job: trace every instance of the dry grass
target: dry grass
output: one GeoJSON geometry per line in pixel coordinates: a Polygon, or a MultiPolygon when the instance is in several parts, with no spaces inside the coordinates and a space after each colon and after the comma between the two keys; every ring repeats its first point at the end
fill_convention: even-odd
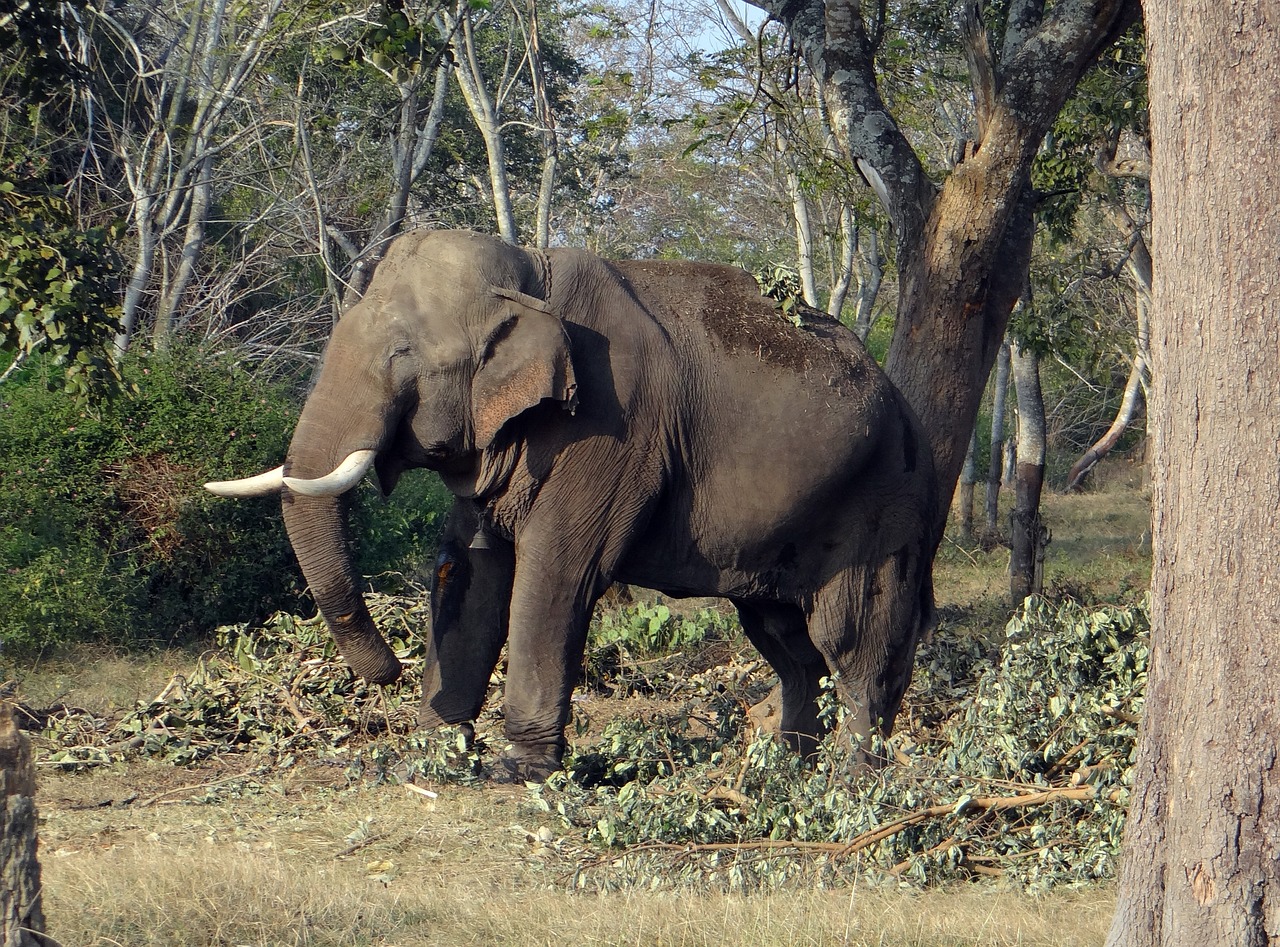
{"type": "MultiPolygon", "coordinates": [[[[22,700],[34,707],[47,707],[63,703],[101,714],[109,714],[130,709],[140,700],[148,700],[156,695],[178,670],[188,670],[194,662],[193,654],[179,649],[161,650],[133,655],[112,653],[99,647],[78,646],[61,655],[42,660],[13,672],[22,700]]],[[[0,681],[4,681],[4,673],[0,669],[0,681]]]]}
{"type": "Polygon", "coordinates": [[[265,849],[250,842],[216,839],[185,846],[144,839],[46,859],[47,907],[54,935],[62,944],[191,947],[198,945],[372,945],[406,947],[481,945],[655,945],[689,947],[720,944],[933,947],[968,945],[1047,945],[1073,947],[1102,943],[1111,906],[1107,893],[1061,894],[1039,898],[979,886],[915,893],[890,888],[792,892],[753,897],[636,892],[606,895],[582,895],[523,886],[503,866],[493,872],[421,866],[413,853],[362,852],[351,858],[318,857],[315,852],[265,849]],[[398,857],[405,869],[386,882],[368,877],[369,872],[398,857]]]}
{"type": "MultiPolygon", "coordinates": [[[[1045,585],[1049,594],[1070,593],[1079,598],[1098,601],[1131,594],[1149,587],[1151,560],[1150,537],[1150,497],[1141,484],[1141,468],[1122,460],[1102,464],[1088,492],[1065,495],[1047,490],[1042,497],[1041,516],[1052,533],[1045,564],[1045,585]]],[[[940,606],[967,606],[990,601],[998,605],[997,610],[1007,613],[1009,549],[1005,545],[986,543],[987,548],[958,544],[949,533],[941,548],[934,572],[940,606]]],[[[1010,491],[1001,491],[999,529],[1006,539],[1012,499],[1010,491]]],[[[977,501],[981,519],[981,489],[977,501]]]]}
{"type": "Polygon", "coordinates": [[[343,783],[336,772],[299,771],[247,792],[233,784],[213,802],[194,802],[202,790],[177,788],[201,779],[183,770],[181,784],[157,785],[165,767],[133,765],[125,769],[75,776],[50,774],[41,788],[44,875],[50,932],[62,945],[82,947],[241,947],[357,947],[595,945],[685,947],[720,944],[957,947],[961,945],[1083,947],[1102,943],[1112,904],[1105,888],[1035,897],[983,884],[920,892],[889,886],[831,890],[802,889],[750,897],[708,893],[634,891],[604,895],[572,893],[557,840],[537,831],[551,822],[525,804],[522,789],[443,787],[436,801],[395,786],[338,789],[321,783],[343,783]],[[128,806],[101,805],[135,793],[142,798],[128,806]]]}

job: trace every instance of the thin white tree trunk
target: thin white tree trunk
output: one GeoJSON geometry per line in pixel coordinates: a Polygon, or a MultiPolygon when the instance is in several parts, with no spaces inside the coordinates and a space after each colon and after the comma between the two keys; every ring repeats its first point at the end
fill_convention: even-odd
{"type": "Polygon", "coordinates": [[[795,160],[784,139],[777,137],[775,145],[784,164],[787,190],[791,200],[794,228],[796,240],[797,268],[801,283],[802,295],[806,304],[817,307],[818,300],[813,261],[813,233],[808,199],[803,190],[795,160]]]}
{"type": "Polygon", "coordinates": [[[992,411],[989,464],[986,488],[986,528],[988,533],[994,536],[999,529],[999,495],[1004,478],[1006,411],[1011,362],[1010,346],[1007,337],[999,348],[993,375],[992,411]]]}
{"type": "Polygon", "coordinates": [[[1079,488],[1093,468],[1114,448],[1132,421],[1144,399],[1149,379],[1150,350],[1150,330],[1149,326],[1153,276],[1152,260],[1143,235],[1128,213],[1118,207],[1114,217],[1126,233],[1131,249],[1125,264],[1134,288],[1136,322],[1135,349],[1128,378],[1117,414],[1106,432],[1075,463],[1069,472],[1064,492],[1070,492],[1079,488]]]}
{"type": "Polygon", "coordinates": [[[212,180],[214,161],[211,154],[206,153],[201,162],[187,214],[187,226],[178,271],[169,285],[157,312],[153,332],[153,342],[158,347],[163,345],[172,331],[183,297],[195,273],[197,262],[204,245],[208,215],[212,197],[212,180]]]}
{"type": "Polygon", "coordinates": [[[972,541],[974,534],[974,498],[976,479],[976,456],[978,445],[978,432],[975,424],[960,476],[958,494],[960,538],[963,543],[972,541]]]}
{"type": "MultiPolygon", "coordinates": [[[[539,126],[539,135],[543,153],[543,159],[536,207],[534,245],[544,250],[550,244],[552,208],[559,161],[559,139],[550,95],[547,86],[541,48],[540,24],[537,14],[536,0],[528,0],[528,17],[523,22],[527,60],[535,101],[535,111],[539,126]]],[[[519,18],[521,12],[513,3],[512,8],[519,18]]]]}
{"type": "Polygon", "coordinates": [[[457,77],[464,100],[485,145],[488,168],[488,188],[494,208],[499,235],[509,243],[518,244],[518,233],[506,167],[505,147],[499,114],[494,97],[490,92],[475,48],[471,10],[464,1],[452,15],[444,16],[445,26],[453,33],[455,24],[461,23],[456,31],[453,46],[458,59],[457,77]]]}
{"type": "Polygon", "coordinates": [[[1015,342],[1011,344],[1011,364],[1018,405],[1017,463],[1015,485],[1015,507],[1011,514],[1010,557],[1010,582],[1011,600],[1016,607],[1028,596],[1042,591],[1044,554],[1050,534],[1043,524],[1040,514],[1046,455],[1046,424],[1039,370],[1039,357],[1034,351],[1015,342]]]}
{"type": "MultiPolygon", "coordinates": [[[[149,297],[160,296],[155,336],[165,337],[195,271],[204,240],[217,154],[229,143],[218,138],[222,123],[265,51],[264,44],[284,0],[268,0],[257,11],[256,20],[246,29],[238,29],[237,15],[251,8],[229,8],[228,0],[213,0],[192,8],[167,9],[164,13],[184,23],[182,29],[163,50],[147,51],[110,13],[90,9],[90,14],[135,60],[140,78],[126,93],[139,104],[119,117],[109,130],[121,160],[132,203],[130,215],[137,241],[136,256],[122,306],[122,329],[114,342],[118,357],[128,350],[149,297]],[[167,269],[166,241],[179,231],[185,233],[176,273],[167,269]],[[160,284],[158,294],[151,289],[158,276],[160,284]],[[183,113],[195,99],[191,114],[183,113]],[[139,115],[147,124],[137,127],[139,115]]],[[[120,111],[96,106],[93,113],[104,118],[120,111]]]]}
{"type": "Polygon", "coordinates": [[[840,319],[851,284],[858,238],[858,229],[855,225],[853,211],[846,202],[840,201],[840,249],[838,271],[832,283],[832,287],[826,311],[832,318],[840,319]]]}
{"type": "Polygon", "coordinates": [[[875,321],[874,305],[879,294],[884,274],[884,262],[877,233],[871,229],[867,236],[866,249],[862,256],[862,263],[859,274],[857,300],[854,325],[854,330],[865,341],[875,321]]]}

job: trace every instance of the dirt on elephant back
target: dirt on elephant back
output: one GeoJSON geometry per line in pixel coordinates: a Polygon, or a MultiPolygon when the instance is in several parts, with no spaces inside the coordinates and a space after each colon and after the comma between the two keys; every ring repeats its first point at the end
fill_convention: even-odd
{"type": "Polygon", "coordinates": [[[798,375],[822,374],[832,387],[859,386],[871,361],[856,339],[838,322],[799,301],[789,313],[776,301],[762,295],[758,284],[748,272],[732,266],[671,261],[634,261],[616,265],[626,275],[638,297],[651,309],[682,323],[699,323],[730,352],[749,354],[764,362],[798,375]]]}

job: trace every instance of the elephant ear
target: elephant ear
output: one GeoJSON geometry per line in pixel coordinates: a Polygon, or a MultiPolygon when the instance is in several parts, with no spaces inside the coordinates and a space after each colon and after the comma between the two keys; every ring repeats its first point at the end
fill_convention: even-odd
{"type": "Polygon", "coordinates": [[[491,330],[482,350],[472,386],[472,409],[475,444],[478,449],[488,448],[507,421],[546,400],[555,400],[571,412],[576,408],[576,380],[570,356],[568,337],[561,320],[544,301],[518,292],[492,286],[491,292],[501,299],[505,311],[491,330]]]}

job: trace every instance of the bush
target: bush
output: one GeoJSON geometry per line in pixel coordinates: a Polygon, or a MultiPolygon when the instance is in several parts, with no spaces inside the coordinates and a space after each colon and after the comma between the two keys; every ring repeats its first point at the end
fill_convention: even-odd
{"type": "MultiPolygon", "coordinates": [[[[46,361],[32,365],[0,390],[0,644],[13,654],[74,642],[107,640],[124,644],[191,640],[229,622],[261,618],[279,608],[301,608],[302,581],[284,532],[278,500],[271,497],[233,502],[218,499],[200,488],[203,481],[238,476],[275,466],[283,458],[301,401],[295,389],[257,381],[232,359],[211,357],[194,348],[175,347],[163,355],[131,358],[122,366],[128,393],[92,409],[48,390],[46,377],[57,370],[46,361]]],[[[421,477],[408,481],[393,503],[382,504],[371,486],[362,487],[353,509],[353,533],[373,537],[357,565],[370,574],[405,571],[432,546],[448,497],[438,483],[421,477]]]]}
{"type": "Polygon", "coordinates": [[[83,227],[64,198],[45,192],[44,184],[34,180],[16,181],[0,173],[0,352],[24,359],[47,342],[46,350],[63,370],[57,384],[68,393],[82,398],[105,391],[114,391],[119,380],[111,349],[119,327],[119,287],[123,264],[112,244],[116,228],[83,227]]]}

